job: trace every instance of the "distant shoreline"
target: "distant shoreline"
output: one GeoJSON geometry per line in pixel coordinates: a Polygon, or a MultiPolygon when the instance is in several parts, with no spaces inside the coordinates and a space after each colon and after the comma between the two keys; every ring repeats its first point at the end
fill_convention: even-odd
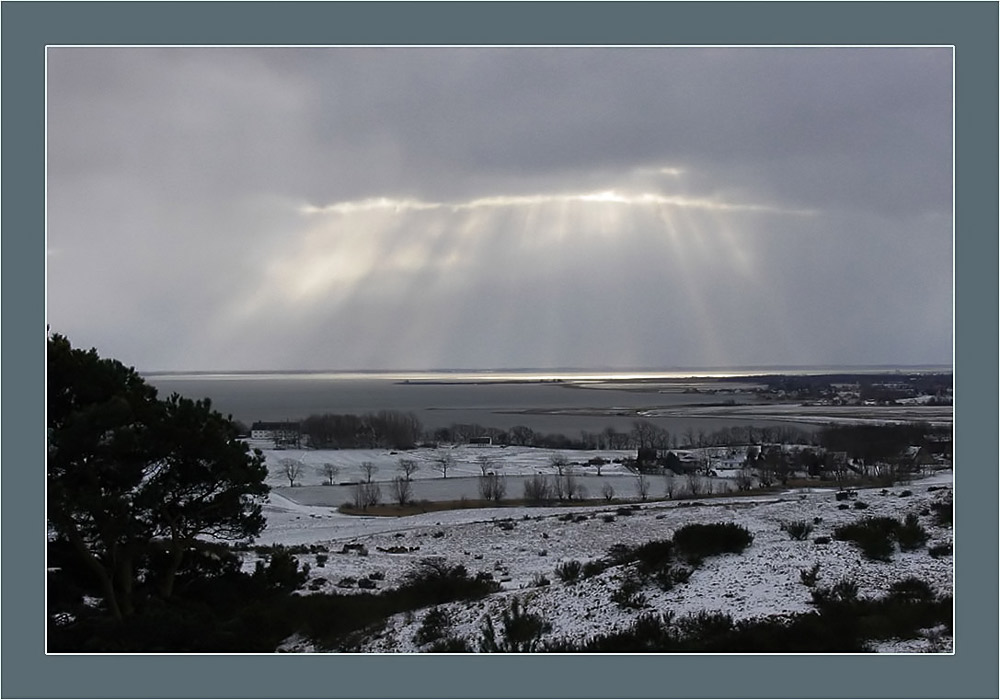
{"type": "Polygon", "coordinates": [[[221,378],[299,377],[376,378],[396,379],[400,383],[408,379],[410,384],[423,383],[549,383],[559,380],[565,382],[591,379],[605,381],[664,381],[746,379],[776,376],[906,374],[953,374],[953,365],[921,364],[917,365],[859,365],[855,366],[817,365],[719,367],[691,367],[616,369],[606,368],[552,368],[397,370],[139,370],[141,376],[180,379],[188,377],[200,379],[221,378]]]}

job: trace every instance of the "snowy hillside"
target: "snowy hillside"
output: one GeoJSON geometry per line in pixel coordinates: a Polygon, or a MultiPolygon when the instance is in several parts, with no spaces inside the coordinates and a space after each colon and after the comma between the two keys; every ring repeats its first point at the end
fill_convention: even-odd
{"type": "MultiPolygon", "coordinates": [[[[927,582],[937,594],[950,595],[953,588],[952,529],[935,521],[932,505],[951,498],[951,472],[886,489],[862,489],[841,501],[833,489],[811,489],[758,496],[653,501],[623,505],[590,501],[568,506],[452,510],[395,518],[346,516],[329,505],[303,505],[319,487],[284,488],[272,493],[266,510],[268,525],[259,544],[313,545],[311,552],[299,554],[299,561],[310,565],[309,581],[300,591],[359,592],[358,580],[377,591],[396,587],[428,557],[464,567],[472,574],[485,571],[498,582],[501,590],[481,600],[443,605],[447,635],[464,639],[475,649],[487,617],[496,622],[513,599],[551,624],[543,640],[584,639],[626,626],[644,613],[670,611],[679,616],[702,611],[727,613],[735,620],[811,611],[811,588],[803,583],[804,572],[816,571],[814,588],[853,579],[862,598],[882,596],[893,583],[912,576],[927,582]],[[614,566],[567,584],[555,572],[565,562],[593,562],[604,558],[615,545],[634,546],[671,537],[679,528],[692,523],[736,523],[753,533],[753,543],[742,553],[707,557],[686,581],[666,591],[647,583],[636,594],[642,604],[627,608],[612,600],[627,578],[627,566],[614,566]],[[868,560],[854,543],[833,538],[834,528],[866,518],[887,516],[901,520],[912,513],[930,536],[926,545],[909,551],[895,550],[889,561],[868,560]],[[803,540],[794,539],[785,527],[793,523],[807,524],[812,530],[803,540]]],[[[427,617],[427,609],[395,616],[351,650],[373,652],[413,652],[427,649],[413,640],[427,617]]],[[[878,651],[951,651],[951,639],[929,629],[922,639],[879,643],[878,651]]],[[[290,639],[282,649],[286,651],[322,651],[305,639],[290,639]]],[[[531,474],[534,467],[523,454],[518,469],[531,474]]],[[[630,477],[608,469],[624,484],[630,477]]]]}

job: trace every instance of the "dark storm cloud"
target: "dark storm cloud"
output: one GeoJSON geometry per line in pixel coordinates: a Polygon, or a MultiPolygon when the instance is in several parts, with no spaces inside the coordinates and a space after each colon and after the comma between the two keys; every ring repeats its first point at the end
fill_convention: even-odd
{"type": "Polygon", "coordinates": [[[50,49],[48,59],[49,319],[55,329],[145,368],[373,367],[950,361],[951,354],[951,52],[947,49],[50,49]]]}

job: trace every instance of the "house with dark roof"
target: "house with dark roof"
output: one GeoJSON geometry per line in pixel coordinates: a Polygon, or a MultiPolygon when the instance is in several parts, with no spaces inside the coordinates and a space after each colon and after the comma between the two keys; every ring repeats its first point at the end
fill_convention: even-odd
{"type": "Polygon", "coordinates": [[[259,421],[252,424],[250,434],[252,439],[259,440],[273,440],[276,446],[283,445],[292,445],[299,446],[301,442],[301,427],[299,423],[290,421],[280,422],[271,422],[259,421]]]}

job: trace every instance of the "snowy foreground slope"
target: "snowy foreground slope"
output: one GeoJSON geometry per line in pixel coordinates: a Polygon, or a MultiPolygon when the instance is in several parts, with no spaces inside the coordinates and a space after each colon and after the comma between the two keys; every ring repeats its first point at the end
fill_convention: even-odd
{"type": "MultiPolygon", "coordinates": [[[[310,580],[301,591],[357,592],[356,581],[369,578],[379,591],[395,586],[426,557],[443,558],[449,565],[463,564],[471,574],[488,571],[501,585],[501,591],[479,601],[449,603],[450,635],[477,640],[487,616],[497,621],[513,597],[553,625],[546,638],[582,639],[627,625],[643,612],[671,610],[676,616],[703,611],[722,611],[737,619],[811,611],[811,589],[803,584],[800,573],[819,564],[818,585],[828,587],[846,578],[856,580],[860,597],[883,595],[892,583],[911,576],[927,581],[937,593],[952,594],[954,565],[950,554],[932,558],[926,546],[906,553],[897,549],[888,562],[866,560],[854,544],[833,539],[823,545],[813,540],[831,536],[835,527],[867,517],[917,515],[930,535],[928,546],[951,543],[951,528],[938,526],[928,514],[932,503],[951,496],[951,471],[887,489],[859,489],[854,501],[837,501],[835,490],[804,490],[758,497],[728,497],[636,503],[633,509],[591,501],[572,506],[451,510],[397,518],[348,516],[337,513],[335,507],[300,504],[291,499],[310,492],[309,487],[273,491],[265,511],[269,522],[259,544],[318,545],[326,552],[299,555],[300,562],[310,564],[310,580]],[[665,592],[651,585],[643,589],[645,609],[623,609],[611,599],[623,578],[618,566],[568,585],[554,573],[560,562],[600,560],[616,544],[635,545],[668,538],[684,524],[733,522],[753,532],[753,542],[743,553],[708,557],[687,582],[665,592]],[[815,528],[806,540],[795,540],[781,526],[796,521],[808,522],[815,528]],[[852,505],[859,501],[868,505],[862,510],[852,505]]],[[[427,611],[417,611],[395,617],[361,643],[361,652],[421,652],[413,639],[427,611]]],[[[929,630],[923,639],[882,643],[878,652],[951,651],[951,640],[929,630]]],[[[304,640],[290,639],[281,651],[320,651],[304,640]]]]}

